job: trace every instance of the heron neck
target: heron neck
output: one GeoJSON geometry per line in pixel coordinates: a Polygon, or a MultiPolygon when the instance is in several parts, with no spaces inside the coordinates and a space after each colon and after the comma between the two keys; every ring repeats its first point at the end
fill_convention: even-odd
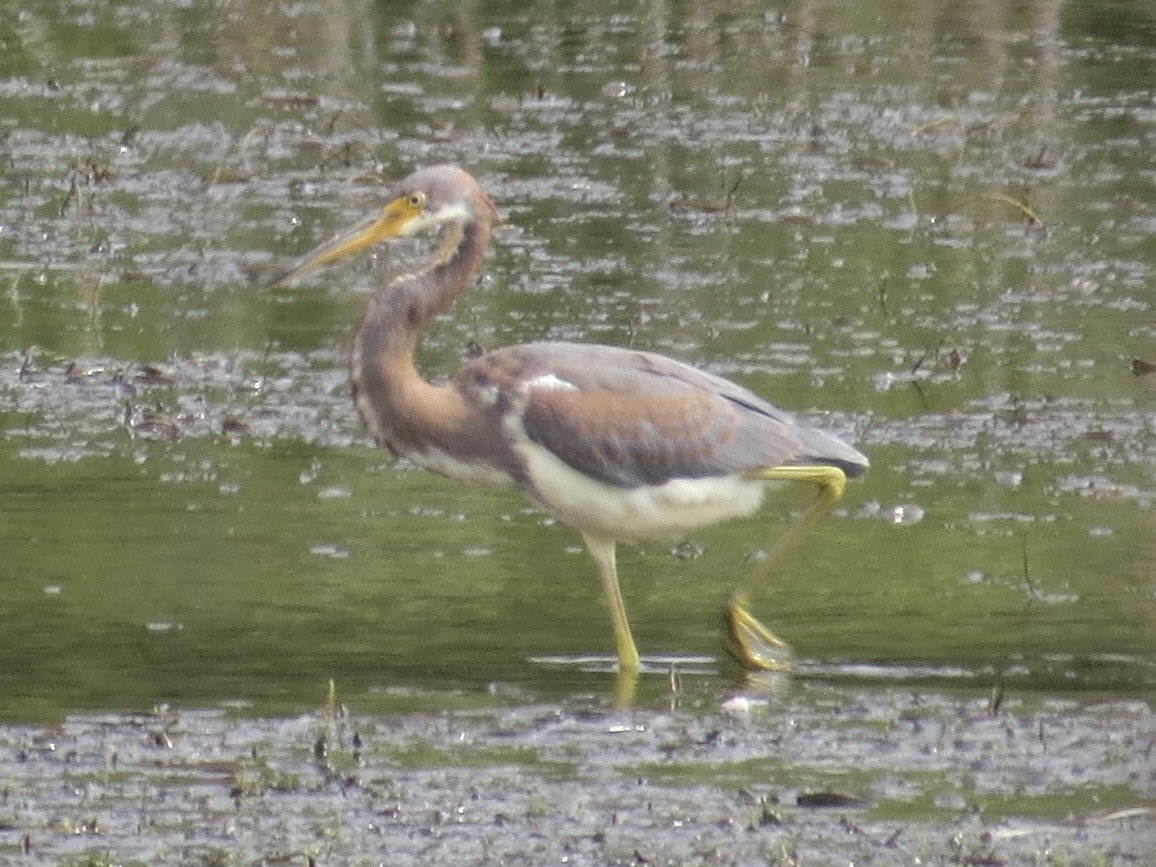
{"type": "Polygon", "coordinates": [[[428,321],[447,311],[470,282],[488,242],[489,227],[479,220],[448,225],[433,256],[415,269],[394,275],[368,305],[357,335],[357,347],[367,361],[384,353],[396,359],[399,354],[412,356],[418,332],[428,321]]]}
{"type": "Polygon", "coordinates": [[[416,370],[414,355],[418,333],[426,322],[449,309],[459,294],[469,286],[489,240],[490,226],[484,218],[448,225],[433,256],[415,269],[394,276],[369,303],[354,341],[351,362],[353,384],[359,408],[367,424],[379,439],[388,438],[394,410],[414,395],[414,388],[428,387],[416,370]]]}

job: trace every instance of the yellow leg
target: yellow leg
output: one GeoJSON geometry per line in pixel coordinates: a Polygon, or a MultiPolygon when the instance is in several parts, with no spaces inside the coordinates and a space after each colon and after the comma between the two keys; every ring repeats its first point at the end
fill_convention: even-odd
{"type": "Polygon", "coordinates": [[[640,658],[633,639],[619,585],[616,568],[615,540],[582,534],[584,541],[598,569],[614,632],[620,674],[636,674],[640,668],[640,658]]]}
{"type": "Polygon", "coordinates": [[[824,465],[772,468],[751,473],[750,478],[771,481],[783,480],[808,482],[819,486],[819,497],[803,517],[790,528],[743,586],[732,592],[726,612],[726,649],[743,667],[753,671],[784,671],[789,669],[790,647],[758,621],[747,609],[749,598],[765,589],[774,568],[787,550],[795,545],[804,532],[828,512],[833,505],[841,499],[846,483],[846,476],[840,468],[824,465]]]}

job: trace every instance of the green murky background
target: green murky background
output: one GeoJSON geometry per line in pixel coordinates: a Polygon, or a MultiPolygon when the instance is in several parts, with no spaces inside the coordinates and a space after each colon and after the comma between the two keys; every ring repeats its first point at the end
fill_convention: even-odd
{"type": "MultiPolygon", "coordinates": [[[[428,332],[421,359],[429,376],[447,375],[477,345],[560,338],[645,346],[731,377],[852,440],[872,458],[873,471],[791,559],[757,611],[791,641],[806,671],[837,681],[1013,684],[1017,689],[1151,697],[1156,675],[1156,375],[1134,375],[1133,359],[1156,364],[1156,18],[1146,2],[640,3],[258,3],[56,2],[0,6],[0,720],[41,720],[79,709],[242,701],[266,712],[315,705],[324,680],[335,677],[346,699],[401,685],[475,690],[496,682],[545,694],[611,690],[610,677],[578,662],[612,650],[594,570],[571,529],[554,525],[511,492],[467,487],[398,465],[368,443],[348,401],[344,357],[352,322],[391,263],[423,252],[402,246],[275,292],[255,288],[261,277],[379,205],[385,184],[423,163],[457,161],[479,176],[505,215],[480,286],[428,332]]],[[[808,502],[803,492],[786,493],[756,519],[697,533],[690,546],[650,544],[621,553],[624,590],[644,658],[718,656],[720,605],[730,584],[808,502]]],[[[665,691],[665,678],[648,677],[642,693],[665,691]]]]}

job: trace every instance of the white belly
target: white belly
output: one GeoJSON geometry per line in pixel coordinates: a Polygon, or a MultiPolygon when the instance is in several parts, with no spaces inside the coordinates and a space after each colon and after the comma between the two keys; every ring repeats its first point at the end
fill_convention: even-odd
{"type": "Polygon", "coordinates": [[[586,533],[616,540],[635,540],[676,537],[691,530],[753,513],[761,504],[767,483],[745,479],[738,475],[699,479],[675,479],[661,485],[621,488],[592,479],[571,468],[547,450],[524,439],[517,447],[524,459],[534,498],[558,520],[586,533]]]}

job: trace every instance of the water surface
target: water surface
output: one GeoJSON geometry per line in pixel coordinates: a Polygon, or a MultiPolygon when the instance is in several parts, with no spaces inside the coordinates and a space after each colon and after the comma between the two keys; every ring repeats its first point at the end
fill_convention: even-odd
{"type": "MultiPolygon", "coordinates": [[[[1156,681],[1156,375],[1136,375],[1156,360],[1156,20],[1144,2],[987,4],[979,15],[951,3],[644,4],[635,12],[614,4],[236,4],[180,8],[139,0],[111,5],[50,2],[0,16],[0,157],[0,624],[0,719],[43,719],[79,709],[241,701],[264,711],[310,706],[330,676],[348,698],[405,684],[479,691],[496,682],[548,695],[612,688],[597,663],[613,650],[594,571],[576,536],[509,492],[466,487],[396,464],[369,443],[349,403],[343,353],[360,309],[391,266],[423,254],[424,244],[402,245],[273,292],[257,288],[262,277],[381,204],[386,185],[420,164],[457,161],[477,175],[505,215],[479,287],[427,331],[420,362],[431,378],[449,374],[473,349],[541,339],[588,340],[658,350],[732,378],[854,443],[871,457],[872,473],[788,561],[757,611],[794,645],[805,677],[883,682],[1148,698],[1156,681]]],[[[708,678],[721,667],[718,611],[729,587],[809,503],[807,491],[785,492],[756,519],[621,552],[620,574],[643,656],[694,660],[708,678]]]]}

